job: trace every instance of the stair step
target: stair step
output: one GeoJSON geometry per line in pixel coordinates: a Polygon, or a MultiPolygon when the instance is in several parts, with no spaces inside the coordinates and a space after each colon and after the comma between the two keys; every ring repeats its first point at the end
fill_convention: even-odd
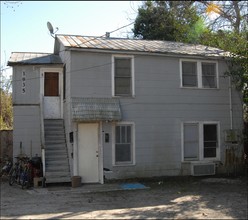
{"type": "Polygon", "coordinates": [[[44,124],[63,124],[63,122],[64,124],[63,119],[45,119],[44,122],[44,124]]]}
{"type": "Polygon", "coordinates": [[[62,144],[58,144],[56,145],[52,144],[50,145],[46,145],[46,150],[50,151],[48,152],[52,151],[61,150],[59,151],[64,150],[66,151],[66,149],[64,145],[62,144]]]}
{"type": "Polygon", "coordinates": [[[47,164],[51,164],[51,162],[56,163],[54,162],[62,163],[66,160],[68,160],[67,155],[55,156],[51,155],[53,156],[47,156],[46,158],[46,162],[47,164]]]}
{"type": "Polygon", "coordinates": [[[64,128],[64,125],[62,124],[44,124],[44,128],[64,128]]]}
{"type": "Polygon", "coordinates": [[[68,160],[67,158],[64,158],[64,160],[46,160],[46,164],[49,165],[57,165],[61,166],[69,164],[68,163],[67,159],[68,160]]]}
{"type": "Polygon", "coordinates": [[[66,141],[64,137],[59,138],[57,137],[58,138],[55,137],[53,138],[47,138],[46,137],[45,142],[49,144],[50,143],[65,143],[65,141],[66,141]]]}
{"type": "Polygon", "coordinates": [[[58,178],[54,177],[49,177],[47,178],[46,176],[46,183],[66,183],[71,182],[71,178],[69,177],[56,177],[58,178]]]}
{"type": "Polygon", "coordinates": [[[70,177],[70,173],[67,171],[62,171],[58,172],[54,171],[56,172],[46,172],[46,177],[70,177]]]}
{"type": "Polygon", "coordinates": [[[65,137],[64,133],[60,132],[62,133],[57,133],[53,132],[55,133],[49,133],[45,134],[45,139],[54,138],[65,138],[65,137]]]}
{"type": "Polygon", "coordinates": [[[45,157],[49,160],[50,158],[54,158],[58,157],[59,158],[63,156],[65,160],[66,157],[66,159],[68,158],[67,151],[65,150],[57,150],[55,151],[50,151],[45,153],[45,157]]]}
{"type": "Polygon", "coordinates": [[[69,167],[67,166],[59,166],[59,168],[56,164],[56,166],[50,166],[46,165],[46,172],[69,172],[69,167]]]}
{"type": "Polygon", "coordinates": [[[64,140],[65,143],[65,136],[60,135],[62,136],[56,135],[49,135],[51,136],[46,136],[45,139],[48,143],[50,141],[54,141],[58,140],[60,142],[62,140],[64,140]]]}
{"type": "Polygon", "coordinates": [[[47,153],[45,154],[46,158],[46,160],[56,160],[63,159],[63,161],[66,157],[67,159],[67,152],[58,152],[55,154],[51,154],[47,153]]]}
{"type": "Polygon", "coordinates": [[[46,146],[49,145],[56,145],[65,144],[65,140],[45,140],[45,144],[46,146]]]}
{"type": "Polygon", "coordinates": [[[64,126],[64,121],[59,119],[60,120],[56,120],[52,119],[53,120],[44,120],[45,145],[45,155],[46,183],[72,182],[71,181],[69,164],[68,155],[66,144],[66,140],[64,126]]]}

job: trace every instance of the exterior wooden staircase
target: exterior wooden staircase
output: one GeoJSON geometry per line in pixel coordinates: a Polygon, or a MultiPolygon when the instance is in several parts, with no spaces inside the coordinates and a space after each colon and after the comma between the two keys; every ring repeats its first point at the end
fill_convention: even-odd
{"type": "Polygon", "coordinates": [[[62,183],[71,182],[71,177],[70,173],[69,162],[66,144],[64,125],[64,123],[62,119],[45,119],[44,122],[45,144],[45,173],[46,183],[62,183]]]}

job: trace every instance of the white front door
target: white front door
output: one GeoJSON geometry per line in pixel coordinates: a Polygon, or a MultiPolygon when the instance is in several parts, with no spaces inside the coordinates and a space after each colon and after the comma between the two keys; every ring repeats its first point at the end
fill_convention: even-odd
{"type": "Polygon", "coordinates": [[[98,139],[99,132],[98,134],[99,127],[97,123],[80,123],[82,124],[78,124],[78,158],[79,176],[81,176],[83,184],[84,183],[93,183],[100,182],[99,173],[99,137],[98,139]]]}
{"type": "Polygon", "coordinates": [[[61,113],[61,101],[60,88],[60,84],[59,82],[60,76],[59,72],[44,72],[44,118],[47,119],[57,119],[61,118],[62,114],[61,113]]]}

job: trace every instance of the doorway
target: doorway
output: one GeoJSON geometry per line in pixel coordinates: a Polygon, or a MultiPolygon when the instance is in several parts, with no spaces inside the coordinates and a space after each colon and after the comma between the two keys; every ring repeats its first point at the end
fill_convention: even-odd
{"type": "Polygon", "coordinates": [[[60,73],[58,72],[44,72],[44,118],[47,119],[58,119],[62,117],[61,110],[61,100],[60,77],[60,73]]]}
{"type": "Polygon", "coordinates": [[[99,169],[99,124],[95,123],[80,123],[82,124],[78,124],[78,160],[79,176],[81,176],[83,184],[84,183],[96,183],[100,182],[99,169]]]}

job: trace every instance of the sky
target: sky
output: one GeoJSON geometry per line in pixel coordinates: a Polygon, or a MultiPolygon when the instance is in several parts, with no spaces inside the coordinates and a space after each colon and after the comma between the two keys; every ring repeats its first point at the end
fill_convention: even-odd
{"type": "MultiPolygon", "coordinates": [[[[50,34],[47,27],[48,20],[52,25],[55,31],[57,26],[58,28],[57,34],[65,34],[91,36],[100,36],[134,22],[137,15],[137,7],[143,3],[140,1],[1,1],[1,68],[6,66],[12,52],[42,52],[53,53],[54,39],[50,34]]],[[[111,34],[112,37],[127,37],[127,32],[133,28],[133,24],[111,34]]],[[[10,67],[4,71],[8,75],[12,73],[10,67]]]]}

